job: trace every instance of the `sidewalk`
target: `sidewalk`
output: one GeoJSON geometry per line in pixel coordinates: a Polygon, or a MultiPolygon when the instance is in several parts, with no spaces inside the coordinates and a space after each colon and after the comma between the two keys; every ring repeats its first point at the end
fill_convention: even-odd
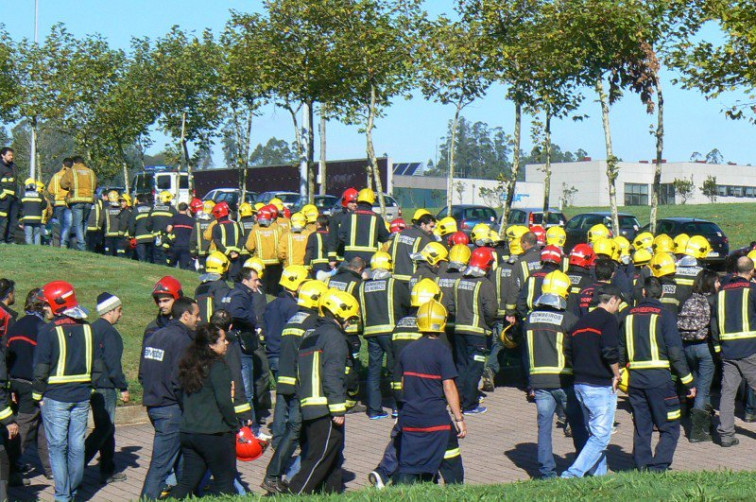
{"type": "MultiPolygon", "coordinates": [[[[461,442],[467,484],[487,484],[526,480],[537,472],[536,449],[536,410],[534,404],[527,403],[522,392],[512,388],[499,388],[489,395],[484,404],[490,409],[486,415],[467,418],[469,436],[461,442]]],[[[153,429],[148,425],[122,426],[117,430],[117,443],[116,463],[129,476],[127,481],[105,486],[99,485],[96,465],[87,468],[80,496],[81,500],[113,501],[134,500],[138,498],[150,458],[153,429]]],[[[355,490],[368,485],[367,475],[378,463],[385,447],[392,424],[390,419],[371,421],[363,414],[347,416],[345,463],[348,490],[355,490]]],[[[756,423],[749,424],[737,419],[736,425],[741,444],[726,450],[712,443],[690,444],[685,437],[681,437],[673,466],[675,470],[714,470],[718,469],[751,470],[756,463],[756,423]]],[[[609,455],[609,466],[612,471],[632,469],[632,439],[633,425],[626,398],[621,397],[617,418],[619,430],[612,438],[609,455]]],[[[52,500],[54,490],[43,476],[35,476],[30,487],[11,490],[11,498],[18,500],[52,500]]],[[[268,450],[262,459],[249,463],[239,462],[239,469],[245,482],[257,493],[261,492],[259,486],[272,453],[268,450]]],[[[573,456],[572,440],[564,437],[561,429],[554,429],[554,447],[559,471],[565,470],[573,456]]]]}

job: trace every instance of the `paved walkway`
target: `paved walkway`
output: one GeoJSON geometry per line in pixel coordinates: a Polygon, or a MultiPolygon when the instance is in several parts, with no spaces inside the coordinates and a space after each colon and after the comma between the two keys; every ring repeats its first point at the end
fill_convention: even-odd
{"type": "MultiPolygon", "coordinates": [[[[495,393],[489,394],[485,404],[490,409],[486,415],[467,418],[469,436],[461,442],[467,484],[489,484],[528,479],[537,472],[536,449],[536,410],[534,404],[527,403],[522,392],[512,388],[498,388],[495,393]]],[[[152,427],[148,425],[122,426],[117,431],[116,463],[125,470],[127,481],[106,486],[99,485],[97,467],[87,468],[81,494],[83,500],[97,500],[120,501],[138,498],[149,461],[152,443],[152,427]]],[[[737,419],[736,424],[741,442],[739,446],[726,449],[712,443],[690,444],[685,438],[681,438],[673,466],[674,470],[713,470],[717,469],[750,470],[756,465],[756,424],[749,424],[737,419]]],[[[367,485],[367,475],[379,462],[392,425],[391,419],[370,421],[364,414],[347,416],[346,462],[344,467],[349,471],[347,486],[350,491],[367,485]]],[[[613,436],[609,454],[610,470],[617,471],[632,468],[632,420],[626,398],[621,397],[617,417],[619,431],[613,436]]],[[[31,487],[11,490],[12,497],[18,500],[52,500],[53,488],[41,475],[31,478],[31,487]]],[[[267,451],[262,459],[249,463],[240,462],[239,467],[242,477],[255,492],[261,492],[260,486],[271,452],[267,451]]],[[[554,448],[559,470],[565,470],[573,456],[571,440],[564,437],[560,429],[554,433],[554,448]]]]}

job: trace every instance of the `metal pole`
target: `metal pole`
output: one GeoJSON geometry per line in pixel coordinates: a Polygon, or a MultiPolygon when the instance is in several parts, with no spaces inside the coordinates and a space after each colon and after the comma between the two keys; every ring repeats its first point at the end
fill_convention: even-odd
{"type": "MultiPolygon", "coordinates": [[[[36,153],[37,149],[36,126],[33,124],[31,134],[31,141],[30,164],[30,178],[31,178],[36,180],[36,153]]],[[[35,25],[34,32],[34,38],[35,46],[38,45],[38,20],[39,0],[35,0],[35,12],[34,21],[35,25]]]]}
{"type": "Polygon", "coordinates": [[[306,138],[309,138],[309,106],[307,103],[303,103],[302,110],[302,132],[301,136],[302,140],[302,155],[300,159],[300,195],[305,199],[308,197],[308,174],[309,142],[306,138]]]}

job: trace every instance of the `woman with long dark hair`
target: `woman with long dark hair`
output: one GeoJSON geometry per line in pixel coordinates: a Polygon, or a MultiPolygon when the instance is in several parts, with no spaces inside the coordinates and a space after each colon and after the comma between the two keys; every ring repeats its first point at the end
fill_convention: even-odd
{"type": "Polygon", "coordinates": [[[234,412],[232,374],[223,358],[228,346],[224,331],[213,325],[199,327],[195,339],[180,362],[178,379],[183,391],[183,414],[180,428],[182,452],[184,460],[183,472],[178,485],[171,493],[172,497],[183,498],[192,494],[198,486],[207,470],[211,471],[216,489],[223,494],[235,494],[233,482],[236,471],[236,455],[235,436],[239,426],[234,412]]]}

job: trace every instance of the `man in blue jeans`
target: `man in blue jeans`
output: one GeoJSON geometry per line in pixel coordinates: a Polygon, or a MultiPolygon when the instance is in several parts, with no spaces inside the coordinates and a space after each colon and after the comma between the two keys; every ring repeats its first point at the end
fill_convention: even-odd
{"type": "Polygon", "coordinates": [[[622,301],[620,289],[611,285],[603,285],[594,293],[594,302],[598,303],[597,307],[579,321],[570,333],[570,352],[575,381],[574,387],[576,396],[582,408],[588,435],[586,443],[570,468],[562,474],[561,478],[583,477],[587,474],[598,476],[607,474],[606,450],[610,442],[617,402],[616,393],[619,381],[619,330],[615,314],[622,301]]]}
{"type": "Polygon", "coordinates": [[[93,171],[85,165],[84,160],[80,155],[72,158],[73,165],[63,176],[60,181],[60,186],[69,191],[67,199],[71,208],[73,230],[76,237],[76,245],[78,250],[82,251],[86,250],[86,228],[92,206],[95,201],[94,197],[97,184],[96,177],[93,171]]]}

